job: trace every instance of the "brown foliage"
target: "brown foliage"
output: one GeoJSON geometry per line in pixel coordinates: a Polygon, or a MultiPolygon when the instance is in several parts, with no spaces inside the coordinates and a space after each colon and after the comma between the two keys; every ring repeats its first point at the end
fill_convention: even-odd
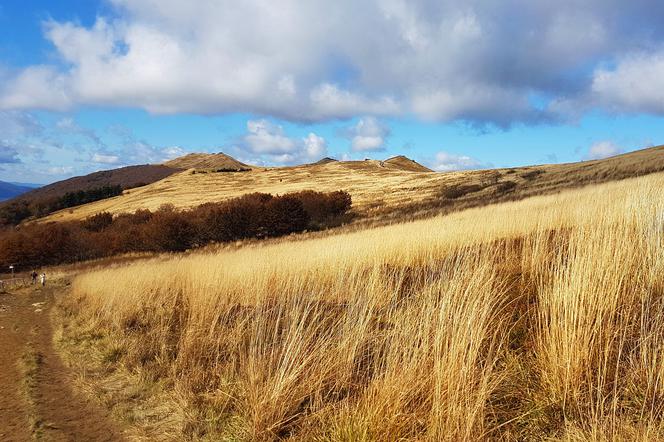
{"type": "Polygon", "coordinates": [[[275,197],[268,194],[255,193],[218,203],[208,203],[186,211],[178,211],[171,205],[164,205],[154,212],[140,209],[132,214],[122,214],[114,217],[108,212],[99,213],[80,222],[67,222],[25,225],[15,228],[9,228],[0,234],[0,268],[13,263],[23,268],[72,262],[105,257],[128,252],[177,252],[215,242],[225,242],[248,238],[275,237],[303,231],[308,228],[325,226],[327,221],[344,214],[351,206],[350,194],[339,191],[327,194],[318,192],[309,191],[275,197]]]}
{"type": "Polygon", "coordinates": [[[471,184],[469,185],[455,185],[445,188],[442,193],[443,196],[448,199],[456,199],[468,194],[472,193],[477,192],[483,189],[482,185],[476,184],[471,184]]]}

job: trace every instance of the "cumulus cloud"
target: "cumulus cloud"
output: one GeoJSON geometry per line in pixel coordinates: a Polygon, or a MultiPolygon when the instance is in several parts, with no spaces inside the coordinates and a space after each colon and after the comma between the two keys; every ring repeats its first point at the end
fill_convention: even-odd
{"type": "Polygon", "coordinates": [[[119,164],[121,161],[119,156],[117,155],[110,155],[108,154],[94,153],[91,159],[92,162],[102,164],[119,164]]]}
{"type": "Polygon", "coordinates": [[[74,170],[73,166],[52,166],[54,167],[49,167],[41,173],[44,173],[48,175],[71,175],[74,170]]]}
{"type": "Polygon", "coordinates": [[[664,114],[664,50],[651,53],[640,53],[632,54],[623,58],[612,68],[601,68],[595,71],[592,84],[592,92],[598,104],[612,110],[619,111],[647,112],[655,114],[664,114]]]}
{"type": "Polygon", "coordinates": [[[414,114],[422,118],[443,121],[458,120],[507,126],[516,122],[534,123],[565,118],[567,112],[596,105],[611,106],[620,111],[662,113],[661,54],[656,49],[664,37],[664,6],[652,1],[593,0],[574,2],[507,0],[502,2],[437,0],[370,0],[363,2],[340,0],[331,5],[323,0],[289,0],[285,4],[251,0],[238,3],[230,0],[110,0],[112,11],[88,27],[78,23],[51,21],[44,24],[45,37],[53,46],[59,61],[0,73],[0,109],[66,109],[82,105],[137,107],[156,113],[190,112],[207,114],[245,112],[299,121],[325,120],[371,114],[376,116],[414,114]],[[551,105],[534,105],[532,95],[551,97],[551,105]],[[637,86],[633,96],[626,92],[630,83],[637,86]]]}
{"type": "Polygon", "coordinates": [[[188,152],[185,149],[179,146],[168,146],[160,148],[161,155],[163,155],[164,161],[170,160],[184,155],[188,152]]]}
{"type": "Polygon", "coordinates": [[[121,149],[122,162],[126,164],[156,164],[161,163],[185,154],[185,150],[177,146],[168,146],[166,147],[156,146],[146,141],[133,139],[123,145],[121,149]]]}
{"type": "Polygon", "coordinates": [[[589,148],[587,153],[584,158],[590,160],[602,159],[613,156],[623,153],[623,149],[611,141],[600,141],[592,144],[589,148]]]}
{"type": "Polygon", "coordinates": [[[319,159],[327,153],[327,144],[324,138],[314,133],[310,133],[302,139],[292,138],[287,135],[282,126],[273,123],[265,119],[258,120],[248,120],[247,125],[247,134],[242,137],[241,146],[244,150],[259,156],[259,160],[268,160],[280,163],[295,163],[319,159]]]}
{"type": "Polygon", "coordinates": [[[350,128],[349,132],[351,139],[351,149],[358,152],[379,151],[384,149],[385,140],[390,134],[389,128],[380,123],[375,117],[364,117],[359,120],[356,125],[350,128]]]}
{"type": "Polygon", "coordinates": [[[251,120],[247,122],[247,134],[244,138],[245,144],[252,153],[275,155],[288,154],[294,152],[296,148],[296,143],[284,134],[283,128],[266,120],[263,119],[259,120],[251,120]]]}
{"type": "Polygon", "coordinates": [[[318,159],[322,158],[326,155],[327,151],[327,145],[326,141],[323,137],[319,136],[314,133],[309,133],[303,140],[304,150],[305,156],[310,159],[318,159]]]}
{"type": "Polygon", "coordinates": [[[42,109],[62,111],[67,109],[73,104],[70,90],[72,78],[65,73],[60,72],[53,66],[32,66],[26,68],[15,75],[5,79],[0,88],[0,109],[42,109]]]}
{"type": "Polygon", "coordinates": [[[478,160],[469,156],[463,155],[458,155],[442,151],[437,153],[433,162],[431,165],[433,170],[444,172],[479,169],[488,167],[478,160]]]}
{"type": "Polygon", "coordinates": [[[322,119],[344,117],[350,117],[360,114],[393,115],[399,113],[399,106],[393,98],[388,96],[373,99],[356,93],[341,89],[336,85],[326,83],[321,85],[312,91],[310,98],[313,111],[316,115],[317,119],[322,119]]]}

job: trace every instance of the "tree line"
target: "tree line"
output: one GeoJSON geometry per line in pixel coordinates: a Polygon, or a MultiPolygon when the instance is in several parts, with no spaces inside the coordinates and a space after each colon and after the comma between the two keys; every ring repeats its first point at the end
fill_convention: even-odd
{"type": "Polygon", "coordinates": [[[108,185],[89,189],[66,192],[63,196],[32,202],[20,198],[0,206],[0,226],[17,225],[28,218],[35,217],[42,217],[56,211],[81,205],[100,200],[117,196],[122,194],[123,190],[122,186],[118,185],[108,185]]]}
{"type": "Polygon", "coordinates": [[[7,228],[0,233],[0,268],[4,269],[11,264],[18,264],[24,269],[38,266],[68,263],[111,256],[131,252],[161,252],[182,251],[216,242],[226,242],[250,238],[276,237],[306,230],[315,230],[338,224],[344,219],[352,204],[351,196],[345,191],[325,192],[303,191],[279,196],[261,193],[254,193],[222,202],[203,204],[189,210],[177,210],[171,205],[164,205],[155,211],[141,210],[114,216],[107,212],[100,213],[81,221],[35,223],[7,228]]]}

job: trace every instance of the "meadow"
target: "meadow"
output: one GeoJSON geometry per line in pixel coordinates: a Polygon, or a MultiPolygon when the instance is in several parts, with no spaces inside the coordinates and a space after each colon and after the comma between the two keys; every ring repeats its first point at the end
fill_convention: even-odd
{"type": "MultiPolygon", "coordinates": [[[[56,221],[81,220],[101,212],[109,212],[115,215],[146,209],[155,211],[163,204],[171,204],[180,209],[190,208],[209,202],[215,203],[254,192],[280,195],[307,190],[326,192],[344,190],[351,195],[357,224],[383,224],[453,212],[462,209],[557,192],[591,184],[596,184],[664,171],[664,145],[604,159],[574,163],[531,166],[507,169],[495,169],[438,173],[427,170],[405,158],[394,163],[390,160],[336,161],[290,167],[256,168],[243,172],[217,172],[213,170],[189,169],[144,186],[126,190],[123,195],[106,199],[56,212],[39,221],[56,221]]],[[[174,163],[179,167],[187,167],[186,156],[174,163]]]]}
{"type": "Polygon", "coordinates": [[[117,387],[117,373],[135,375],[169,393],[174,405],[160,423],[147,430],[146,416],[133,415],[127,424],[146,439],[178,440],[449,441],[484,440],[664,440],[664,194],[664,173],[461,211],[444,216],[316,238],[254,244],[234,250],[168,255],[79,274],[61,305],[64,317],[63,346],[104,341],[107,351],[98,358],[106,369],[91,388],[102,397],[117,387]]]}

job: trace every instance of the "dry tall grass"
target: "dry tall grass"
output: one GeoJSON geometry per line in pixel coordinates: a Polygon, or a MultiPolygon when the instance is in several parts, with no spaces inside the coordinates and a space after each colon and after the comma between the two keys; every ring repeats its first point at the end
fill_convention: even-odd
{"type": "Polygon", "coordinates": [[[178,208],[190,208],[207,202],[218,202],[253,192],[269,193],[275,195],[311,189],[326,192],[342,189],[352,195],[354,212],[359,215],[355,222],[385,223],[429,217],[435,214],[448,213],[499,201],[517,200],[537,195],[550,194],[586,185],[596,184],[664,171],[664,145],[600,160],[513,168],[442,173],[430,172],[413,172],[409,160],[396,158],[383,162],[371,160],[338,162],[290,167],[268,168],[255,168],[248,172],[236,173],[194,173],[190,170],[176,174],[146,186],[125,191],[123,195],[56,212],[39,221],[81,220],[101,212],[122,213],[133,212],[138,209],[155,210],[167,202],[178,208]]]}
{"type": "Polygon", "coordinates": [[[125,366],[171,381],[185,402],[215,418],[182,423],[182,437],[233,437],[239,440],[387,441],[392,440],[643,440],[664,439],[664,197],[661,192],[664,175],[651,176],[461,212],[445,217],[297,242],[254,246],[234,251],[161,259],[85,274],[76,278],[67,307],[100,329],[117,335],[125,366]]]}

